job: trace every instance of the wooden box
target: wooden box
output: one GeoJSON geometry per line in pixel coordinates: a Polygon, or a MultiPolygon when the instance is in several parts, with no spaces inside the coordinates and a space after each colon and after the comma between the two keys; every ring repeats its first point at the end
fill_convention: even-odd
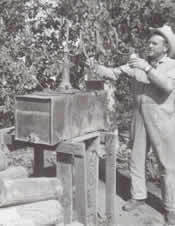
{"type": "Polygon", "coordinates": [[[15,121],[15,139],[17,140],[34,143],[50,145],[54,145],[64,140],[85,134],[91,132],[98,130],[102,130],[106,128],[106,93],[103,91],[98,91],[94,92],[77,92],[73,94],[52,93],[47,94],[43,93],[27,95],[16,96],[15,121]]]}

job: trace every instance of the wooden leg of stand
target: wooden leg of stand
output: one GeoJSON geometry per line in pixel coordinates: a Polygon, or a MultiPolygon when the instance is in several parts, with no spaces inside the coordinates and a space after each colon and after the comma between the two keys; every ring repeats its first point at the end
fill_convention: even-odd
{"type": "Polygon", "coordinates": [[[64,209],[64,223],[65,225],[71,223],[72,221],[72,210],[73,206],[72,195],[72,156],[71,154],[67,154],[60,152],[58,152],[57,155],[57,177],[62,181],[63,189],[63,197],[61,201],[62,204],[64,209]]]}
{"type": "Polygon", "coordinates": [[[83,143],[81,143],[81,156],[79,155],[75,155],[75,195],[75,209],[77,213],[77,221],[84,224],[86,226],[87,224],[87,172],[86,161],[85,154],[86,156],[85,144],[83,143]]]}
{"type": "Polygon", "coordinates": [[[117,148],[119,147],[118,140],[118,135],[116,135],[113,133],[107,133],[105,134],[106,144],[106,152],[107,156],[106,161],[106,211],[107,225],[110,226],[116,226],[116,202],[115,204],[116,198],[116,156],[117,148]]]}
{"type": "Polygon", "coordinates": [[[100,142],[100,137],[95,137],[86,141],[86,154],[87,174],[87,201],[88,205],[87,214],[87,225],[97,225],[97,218],[98,204],[97,199],[98,201],[98,187],[99,167],[99,159],[98,154],[100,142]]]}
{"type": "Polygon", "coordinates": [[[34,148],[34,175],[37,176],[41,176],[44,168],[44,150],[41,146],[37,145],[35,145],[34,148]]]}

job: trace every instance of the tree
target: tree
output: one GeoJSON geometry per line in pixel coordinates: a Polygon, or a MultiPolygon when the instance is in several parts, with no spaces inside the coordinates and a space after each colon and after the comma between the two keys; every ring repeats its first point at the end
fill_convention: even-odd
{"type": "MultiPolygon", "coordinates": [[[[116,66],[127,62],[131,47],[134,48],[144,56],[145,48],[145,40],[149,31],[149,26],[158,27],[165,23],[170,23],[174,28],[175,10],[175,0],[169,0],[166,1],[160,0],[68,0],[1,0],[0,5],[0,78],[1,93],[0,104],[5,105],[6,109],[1,114],[5,120],[1,122],[1,126],[5,126],[13,124],[14,95],[56,88],[61,80],[63,68],[63,53],[66,36],[66,23],[67,19],[71,23],[69,43],[71,66],[71,81],[74,87],[79,88],[80,83],[84,78],[85,74],[90,73],[86,67],[85,62],[87,57],[92,56],[99,62],[111,66],[116,66]]],[[[127,78],[118,81],[117,84],[109,84],[112,88],[116,87],[115,92],[115,105],[112,107],[118,111],[115,119],[121,128],[124,127],[128,128],[129,123],[130,107],[133,99],[129,96],[130,84],[127,78]],[[128,123],[123,123],[123,118],[128,120],[128,123]],[[120,116],[125,113],[125,117],[120,116]]]]}

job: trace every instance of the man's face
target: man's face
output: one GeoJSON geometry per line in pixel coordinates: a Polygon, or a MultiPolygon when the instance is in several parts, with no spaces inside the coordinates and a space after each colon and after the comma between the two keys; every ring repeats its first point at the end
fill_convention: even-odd
{"type": "Polygon", "coordinates": [[[160,58],[162,56],[167,53],[168,50],[165,39],[161,36],[156,34],[152,36],[151,37],[148,42],[148,56],[154,59],[160,58]]]}

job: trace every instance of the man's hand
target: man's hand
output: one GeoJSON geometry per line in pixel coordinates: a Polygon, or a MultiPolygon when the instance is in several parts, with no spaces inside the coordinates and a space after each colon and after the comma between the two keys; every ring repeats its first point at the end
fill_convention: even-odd
{"type": "Polygon", "coordinates": [[[147,69],[150,69],[148,68],[152,66],[145,60],[141,58],[137,58],[139,57],[130,59],[128,63],[131,68],[137,68],[142,70],[146,72],[147,72],[147,69]]]}

